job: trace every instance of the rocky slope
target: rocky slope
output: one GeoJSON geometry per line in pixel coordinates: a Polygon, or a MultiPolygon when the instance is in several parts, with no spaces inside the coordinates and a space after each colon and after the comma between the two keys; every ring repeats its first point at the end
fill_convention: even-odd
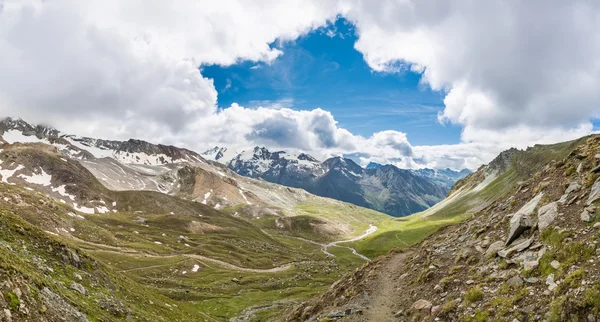
{"type": "Polygon", "coordinates": [[[317,195],[352,203],[356,205],[373,209],[398,217],[405,216],[426,209],[444,197],[454,181],[460,179],[466,172],[456,173],[451,170],[412,171],[400,169],[391,165],[363,168],[350,159],[335,157],[321,162],[306,154],[293,154],[282,151],[272,152],[263,147],[256,147],[252,150],[235,154],[225,148],[216,147],[201,154],[206,158],[221,162],[237,173],[244,176],[263,179],[269,182],[303,189],[317,195]]]}
{"type": "Polygon", "coordinates": [[[285,320],[294,321],[314,320],[365,321],[489,321],[596,321],[600,311],[599,256],[600,219],[600,135],[555,145],[536,146],[525,151],[509,150],[456,185],[449,198],[440,206],[421,215],[431,217],[463,212],[468,216],[461,224],[445,227],[415,247],[391,253],[365,266],[337,283],[318,298],[307,302],[291,311],[285,320]]]}

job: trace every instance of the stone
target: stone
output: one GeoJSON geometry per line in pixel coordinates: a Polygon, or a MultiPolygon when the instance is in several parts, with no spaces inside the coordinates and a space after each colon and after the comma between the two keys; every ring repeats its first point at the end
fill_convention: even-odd
{"type": "Polygon", "coordinates": [[[440,286],[442,285],[436,284],[434,287],[434,291],[440,292],[444,289],[440,286]]]}
{"type": "Polygon", "coordinates": [[[578,183],[574,181],[569,184],[569,185],[562,196],[561,197],[558,202],[562,203],[566,203],[568,201],[569,197],[572,192],[575,192],[580,190],[582,186],[578,183]]]}
{"type": "Polygon", "coordinates": [[[539,265],[539,261],[535,260],[536,261],[524,261],[523,264],[523,269],[529,271],[536,269],[539,265]]]}
{"type": "Polygon", "coordinates": [[[593,226],[593,228],[599,228],[600,226],[600,222],[596,222],[593,226]]]}
{"type": "Polygon", "coordinates": [[[590,171],[594,173],[596,172],[600,172],[600,165],[597,166],[590,171]]]}
{"type": "Polygon", "coordinates": [[[413,303],[410,309],[412,311],[430,312],[430,311],[432,307],[432,303],[424,299],[420,299],[413,303]]]}
{"type": "Polygon", "coordinates": [[[560,267],[560,262],[556,261],[558,260],[553,260],[550,264],[551,267],[555,269],[559,269],[560,267]]]}
{"type": "Polygon", "coordinates": [[[77,273],[74,273],[74,276],[77,280],[82,281],[83,279],[81,275],[77,273]]]}
{"type": "Polygon", "coordinates": [[[507,281],[507,284],[510,286],[519,286],[523,285],[523,281],[519,276],[515,276],[511,278],[507,281]]]}
{"type": "Polygon", "coordinates": [[[87,291],[81,284],[77,283],[73,283],[70,285],[70,289],[74,290],[78,292],[83,295],[87,295],[87,291]]]}
{"type": "Polygon", "coordinates": [[[584,222],[590,222],[592,218],[590,214],[590,213],[585,210],[580,214],[580,219],[584,222]]]}
{"type": "Polygon", "coordinates": [[[581,173],[582,171],[583,166],[583,162],[579,163],[579,164],[576,171],[578,172],[576,173],[581,173]]]}
{"type": "Polygon", "coordinates": [[[538,228],[541,233],[548,227],[552,224],[558,215],[558,206],[557,202],[553,202],[539,208],[538,213],[538,228]]]}
{"type": "Polygon", "coordinates": [[[342,312],[332,312],[327,315],[328,318],[340,318],[344,317],[344,313],[342,312]]]}
{"type": "Polygon", "coordinates": [[[588,205],[590,205],[597,200],[600,199],[600,178],[598,178],[592,186],[588,199],[586,203],[588,205]]]}
{"type": "Polygon", "coordinates": [[[497,255],[496,254],[504,247],[504,242],[500,241],[496,241],[489,246],[485,254],[487,258],[488,257],[492,257],[497,255]]]}
{"type": "Polygon", "coordinates": [[[3,310],[4,314],[4,318],[7,320],[5,321],[12,321],[12,315],[9,309],[5,309],[3,310]]]}
{"type": "Polygon", "coordinates": [[[393,315],[397,318],[398,318],[402,316],[403,316],[404,312],[402,309],[398,311],[393,315]]]}
{"type": "Polygon", "coordinates": [[[517,252],[520,252],[526,249],[532,244],[533,238],[532,236],[531,238],[518,242],[513,246],[507,249],[504,249],[498,252],[498,256],[505,258],[509,257],[513,254],[517,252]]]}
{"type": "Polygon", "coordinates": [[[441,306],[439,305],[435,306],[434,305],[431,309],[431,315],[435,317],[437,316],[440,311],[441,306]]]}
{"type": "Polygon", "coordinates": [[[528,277],[530,278],[525,278],[524,280],[526,283],[533,284],[537,283],[539,280],[538,278],[534,277],[528,277]]]}
{"type": "Polygon", "coordinates": [[[465,283],[468,285],[474,284],[476,282],[473,280],[467,280],[465,283]]]}
{"type": "Polygon", "coordinates": [[[541,192],[532,199],[526,204],[522,207],[511,217],[509,225],[509,231],[505,245],[509,245],[513,241],[519,237],[522,233],[531,228],[536,226],[536,221],[532,215],[535,209],[545,193],[541,192]]]}
{"type": "Polygon", "coordinates": [[[549,291],[553,291],[558,285],[555,283],[554,278],[554,274],[552,273],[553,274],[549,274],[546,280],[546,285],[548,285],[548,289],[549,291]]]}

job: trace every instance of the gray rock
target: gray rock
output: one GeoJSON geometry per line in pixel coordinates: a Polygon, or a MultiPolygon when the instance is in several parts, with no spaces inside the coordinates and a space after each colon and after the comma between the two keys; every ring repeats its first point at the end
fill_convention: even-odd
{"type": "Polygon", "coordinates": [[[394,316],[397,318],[401,317],[402,315],[403,317],[404,311],[401,309],[395,313],[394,316]]]}
{"type": "Polygon", "coordinates": [[[552,224],[558,215],[558,206],[557,202],[553,202],[539,208],[538,213],[538,227],[540,232],[544,231],[548,227],[552,224]]]}
{"type": "Polygon", "coordinates": [[[12,321],[12,315],[9,309],[4,309],[3,311],[4,315],[4,319],[7,321],[12,321]]]}
{"type": "Polygon", "coordinates": [[[549,274],[546,280],[546,285],[548,285],[548,289],[549,291],[553,291],[558,285],[555,283],[554,278],[554,274],[552,273],[553,274],[549,274]]]}
{"type": "Polygon", "coordinates": [[[554,268],[555,269],[559,269],[560,267],[560,262],[556,261],[558,260],[553,260],[550,264],[550,266],[554,268]]]}
{"type": "Polygon", "coordinates": [[[76,291],[82,294],[83,295],[87,295],[87,291],[81,284],[77,283],[72,283],[70,286],[71,289],[76,291]]]}
{"type": "Polygon", "coordinates": [[[585,222],[590,222],[592,218],[590,214],[587,210],[584,210],[580,215],[581,220],[585,222]]]}
{"type": "Polygon", "coordinates": [[[491,257],[496,256],[496,255],[504,246],[504,242],[500,241],[496,241],[489,246],[485,254],[487,257],[491,257]]]}
{"type": "Polygon", "coordinates": [[[332,312],[327,315],[328,318],[341,318],[345,316],[343,312],[332,312]]]}
{"type": "Polygon", "coordinates": [[[560,203],[565,203],[568,201],[569,197],[569,195],[573,192],[579,191],[580,190],[582,186],[578,183],[574,181],[572,182],[571,182],[565,191],[565,193],[561,197],[559,200],[560,203]]]}
{"type": "Polygon", "coordinates": [[[78,309],[69,303],[59,295],[56,294],[46,287],[44,287],[39,293],[41,298],[48,308],[48,310],[51,310],[57,313],[60,317],[66,321],[89,322],[86,316],[77,310],[78,309]]]}
{"type": "Polygon", "coordinates": [[[533,238],[532,236],[531,238],[518,242],[517,242],[511,247],[507,249],[504,249],[498,252],[498,256],[505,258],[509,257],[513,254],[517,252],[520,252],[526,249],[532,244],[533,238]]]}
{"type": "Polygon", "coordinates": [[[432,307],[432,303],[424,299],[419,299],[421,300],[418,300],[412,304],[410,309],[411,311],[430,312],[430,311],[432,307]]]}
{"type": "Polygon", "coordinates": [[[528,277],[530,278],[525,278],[524,280],[526,283],[533,284],[537,283],[539,280],[538,278],[534,277],[528,277]]]}
{"type": "Polygon", "coordinates": [[[600,226],[600,222],[596,222],[593,226],[593,228],[599,228],[600,226]]]}
{"type": "Polygon", "coordinates": [[[509,286],[519,286],[523,285],[523,281],[519,276],[515,276],[511,278],[506,282],[509,286]]]}
{"type": "Polygon", "coordinates": [[[508,245],[514,240],[518,238],[523,232],[533,227],[537,224],[535,219],[532,215],[539,202],[542,198],[545,193],[541,192],[535,197],[526,204],[513,215],[510,220],[508,237],[505,244],[508,245]]]}
{"type": "Polygon", "coordinates": [[[523,264],[523,269],[529,271],[530,271],[538,267],[539,265],[539,261],[537,260],[533,260],[535,261],[524,261],[523,264]]]}
{"type": "Polygon", "coordinates": [[[77,273],[74,273],[74,276],[77,280],[82,281],[83,279],[81,275],[77,273]]]}
{"type": "Polygon", "coordinates": [[[590,171],[594,173],[596,172],[600,172],[600,165],[597,166],[590,171]]]}
{"type": "Polygon", "coordinates": [[[579,164],[577,168],[577,173],[581,173],[583,165],[583,162],[579,163],[579,164]]]}
{"type": "Polygon", "coordinates": [[[597,200],[600,199],[600,178],[598,178],[592,186],[590,194],[586,203],[588,205],[590,205],[597,200]]]}

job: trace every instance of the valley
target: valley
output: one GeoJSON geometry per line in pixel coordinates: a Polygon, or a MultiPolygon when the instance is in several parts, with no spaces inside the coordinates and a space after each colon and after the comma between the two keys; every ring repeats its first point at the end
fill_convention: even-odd
{"type": "MultiPolygon", "coordinates": [[[[158,316],[163,320],[205,320],[209,321],[248,320],[271,320],[287,307],[318,294],[344,275],[394,248],[411,246],[435,230],[456,220],[395,218],[379,212],[332,199],[319,197],[302,190],[241,176],[221,164],[209,161],[191,151],[133,140],[125,142],[107,141],[64,135],[55,130],[31,125],[19,120],[6,119],[1,127],[6,137],[0,151],[0,163],[2,179],[0,212],[5,220],[36,229],[43,243],[31,243],[30,237],[15,240],[16,244],[7,244],[1,263],[8,283],[1,291],[14,293],[15,284],[38,293],[48,284],[54,297],[69,299],[61,310],[69,310],[86,320],[132,318],[136,320],[151,320],[138,301],[133,301],[127,290],[115,290],[113,286],[88,279],[97,270],[105,270],[148,294],[144,298],[165,309],[158,316]],[[15,264],[9,258],[18,254],[14,247],[42,248],[44,243],[54,243],[91,263],[80,267],[62,258],[44,253],[15,264]],[[119,305],[119,314],[88,309],[89,303],[106,297],[119,305]],[[27,284],[29,270],[23,265],[42,265],[40,261],[46,263],[35,284],[27,284]],[[68,268],[59,279],[52,272],[64,265],[68,268]]],[[[56,304],[37,297],[19,297],[19,307],[10,310],[13,320],[32,316],[30,312],[56,304]]],[[[13,226],[7,233],[20,234],[13,226]]],[[[52,320],[59,315],[48,315],[48,319],[52,320]]]]}

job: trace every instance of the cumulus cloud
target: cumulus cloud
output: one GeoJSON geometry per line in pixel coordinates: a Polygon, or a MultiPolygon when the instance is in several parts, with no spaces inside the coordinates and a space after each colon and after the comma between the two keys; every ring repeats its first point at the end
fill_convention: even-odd
{"type": "Polygon", "coordinates": [[[561,141],[587,134],[592,130],[590,118],[599,117],[600,89],[600,7],[596,2],[496,1],[384,1],[376,5],[366,0],[308,1],[243,1],[239,0],[207,1],[117,1],[85,2],[72,0],[32,1],[0,0],[0,115],[22,117],[33,122],[50,124],[67,132],[106,138],[125,139],[132,137],[184,146],[198,150],[217,144],[239,147],[258,145],[307,151],[321,158],[339,154],[359,154],[361,163],[373,161],[408,167],[475,167],[490,160],[503,149],[513,146],[524,147],[532,143],[561,141]],[[303,111],[291,110],[289,101],[264,102],[249,107],[233,106],[217,109],[218,93],[211,79],[204,77],[199,68],[204,64],[230,65],[243,60],[255,61],[258,67],[267,65],[285,52],[269,45],[276,41],[291,41],[317,28],[328,25],[340,14],[355,24],[358,37],[355,47],[375,72],[415,71],[422,74],[422,84],[445,94],[445,108],[439,116],[440,121],[463,125],[462,142],[454,145],[412,146],[404,132],[383,130],[366,138],[339,127],[332,114],[321,108],[303,111]]]}
{"type": "MultiPolygon", "coordinates": [[[[556,141],[570,136],[573,132],[586,133],[580,129],[591,129],[590,118],[600,117],[600,58],[600,36],[597,31],[600,27],[600,6],[597,2],[583,1],[556,2],[538,1],[481,1],[456,0],[442,3],[435,1],[387,1],[373,7],[368,1],[357,1],[346,14],[356,25],[360,37],[355,46],[364,56],[366,62],[376,71],[394,72],[400,69],[408,69],[422,73],[422,82],[435,90],[446,92],[444,111],[439,115],[440,121],[464,125],[463,142],[488,142],[503,134],[527,132],[529,142],[546,140],[550,131],[556,141]]],[[[516,137],[518,142],[522,142],[524,137],[516,137]]]]}

